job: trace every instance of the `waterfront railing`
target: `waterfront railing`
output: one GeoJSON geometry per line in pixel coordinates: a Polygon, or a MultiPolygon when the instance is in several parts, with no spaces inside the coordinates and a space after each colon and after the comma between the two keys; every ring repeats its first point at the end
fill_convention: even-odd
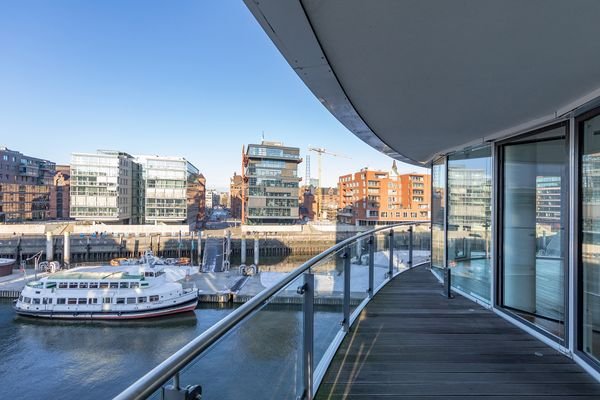
{"type": "Polygon", "coordinates": [[[431,242],[428,220],[381,227],[358,234],[335,245],[304,263],[282,279],[268,287],[197,337],[119,394],[115,399],[194,399],[198,398],[213,399],[263,398],[278,399],[312,399],[318,388],[337,350],[364,308],[377,292],[400,273],[429,260],[431,242]],[[323,307],[321,299],[333,297],[341,300],[323,307]],[[295,296],[299,301],[289,302],[295,296]]]}

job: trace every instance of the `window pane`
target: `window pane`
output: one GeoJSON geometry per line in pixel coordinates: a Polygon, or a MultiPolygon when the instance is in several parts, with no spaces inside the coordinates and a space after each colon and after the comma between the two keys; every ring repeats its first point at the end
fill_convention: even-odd
{"type": "Polygon", "coordinates": [[[448,266],[452,268],[452,285],[474,296],[489,302],[490,298],[491,282],[490,244],[491,240],[491,201],[492,183],[491,148],[479,149],[479,150],[463,152],[449,157],[448,166],[448,217],[447,230],[448,266]]]}
{"type": "Polygon", "coordinates": [[[581,170],[581,194],[582,198],[581,215],[581,256],[583,285],[582,340],[582,350],[600,361],[600,226],[600,134],[600,115],[583,122],[583,128],[581,170]]]}
{"type": "Polygon", "coordinates": [[[558,132],[562,137],[535,142],[526,142],[504,146],[503,231],[503,305],[539,327],[559,337],[564,337],[565,272],[566,256],[563,233],[566,225],[566,202],[564,195],[567,183],[566,142],[563,128],[558,132]]]}
{"type": "Polygon", "coordinates": [[[446,170],[445,159],[440,159],[433,164],[432,169],[432,214],[431,218],[432,230],[432,239],[431,262],[433,267],[444,268],[445,264],[445,235],[444,231],[446,184],[446,170]]]}

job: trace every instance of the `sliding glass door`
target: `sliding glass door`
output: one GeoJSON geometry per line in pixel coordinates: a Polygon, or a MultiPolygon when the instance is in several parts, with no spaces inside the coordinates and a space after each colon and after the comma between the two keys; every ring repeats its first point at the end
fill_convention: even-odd
{"type": "Polygon", "coordinates": [[[452,286],[487,303],[490,301],[491,278],[491,205],[492,183],[491,148],[489,147],[455,153],[448,157],[448,171],[447,190],[448,194],[447,229],[447,251],[448,265],[452,271],[452,286]]]}
{"type": "Polygon", "coordinates": [[[600,115],[595,115],[583,120],[579,124],[581,143],[580,171],[581,175],[580,242],[580,268],[579,272],[581,279],[580,290],[582,289],[580,299],[580,333],[579,348],[598,363],[600,359],[600,115]]]}
{"type": "Polygon", "coordinates": [[[565,282],[568,254],[566,247],[568,192],[568,162],[566,126],[562,125],[545,131],[506,143],[501,146],[501,224],[501,278],[500,304],[506,309],[555,337],[565,339],[565,311],[566,297],[565,282]]]}
{"type": "Polygon", "coordinates": [[[432,166],[432,189],[431,194],[432,198],[431,231],[432,238],[431,261],[432,271],[441,279],[443,274],[442,270],[446,265],[445,228],[446,210],[446,159],[442,158],[434,162],[432,166]]]}

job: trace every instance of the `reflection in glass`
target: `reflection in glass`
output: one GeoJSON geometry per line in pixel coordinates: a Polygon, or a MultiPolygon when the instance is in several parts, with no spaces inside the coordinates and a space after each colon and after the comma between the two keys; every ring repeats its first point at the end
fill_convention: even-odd
{"type": "Polygon", "coordinates": [[[513,143],[504,146],[503,185],[503,305],[527,320],[558,337],[564,338],[565,270],[566,252],[562,233],[566,224],[564,208],[566,204],[563,197],[567,171],[565,128],[561,127],[544,134],[544,141],[513,143]]]}
{"type": "Polygon", "coordinates": [[[447,231],[448,265],[452,270],[452,285],[474,296],[489,302],[490,298],[491,283],[490,242],[492,177],[491,172],[491,147],[486,148],[458,153],[449,157],[448,162],[448,218],[447,231]]]}
{"type": "Polygon", "coordinates": [[[443,157],[432,164],[432,204],[431,229],[432,233],[431,260],[432,270],[441,278],[441,272],[439,269],[445,267],[445,236],[444,227],[445,223],[446,191],[446,169],[445,160],[443,157]]]}
{"type": "Polygon", "coordinates": [[[582,198],[581,217],[581,227],[582,231],[581,240],[581,257],[583,286],[582,339],[583,351],[600,361],[600,134],[600,115],[583,122],[583,128],[581,170],[581,194],[582,198]]]}

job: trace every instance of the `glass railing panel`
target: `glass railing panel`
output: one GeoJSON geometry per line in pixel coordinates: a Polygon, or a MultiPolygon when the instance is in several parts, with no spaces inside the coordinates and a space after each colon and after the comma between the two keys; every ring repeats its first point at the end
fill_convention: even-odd
{"type": "MultiPolygon", "coordinates": [[[[202,385],[203,398],[226,400],[244,398],[269,399],[294,399],[302,393],[302,370],[303,330],[302,295],[297,294],[297,288],[303,285],[304,279],[301,275],[280,291],[265,304],[233,328],[180,372],[180,384],[183,388],[188,385],[202,385]]],[[[160,393],[155,393],[154,398],[160,399],[160,393]]]]}
{"type": "Polygon", "coordinates": [[[401,272],[409,268],[409,240],[410,242],[409,226],[402,226],[394,228],[393,243],[393,264],[394,274],[401,272]]]}
{"type": "Polygon", "coordinates": [[[314,367],[316,368],[319,363],[323,358],[334,339],[342,327],[343,315],[344,267],[344,257],[345,249],[343,248],[326,257],[322,260],[314,265],[310,270],[314,275],[315,284],[314,329],[314,367]]]}
{"type": "Polygon", "coordinates": [[[363,237],[365,238],[356,239],[355,242],[347,246],[350,257],[350,313],[352,314],[364,299],[368,297],[369,277],[369,265],[368,260],[369,248],[368,237],[363,237]]]}
{"type": "Polygon", "coordinates": [[[424,262],[431,260],[431,229],[429,224],[421,224],[413,227],[413,265],[424,262]]]}
{"type": "Polygon", "coordinates": [[[374,234],[374,286],[373,290],[378,287],[386,280],[389,269],[389,231],[387,230],[382,232],[378,232],[374,234]]]}

